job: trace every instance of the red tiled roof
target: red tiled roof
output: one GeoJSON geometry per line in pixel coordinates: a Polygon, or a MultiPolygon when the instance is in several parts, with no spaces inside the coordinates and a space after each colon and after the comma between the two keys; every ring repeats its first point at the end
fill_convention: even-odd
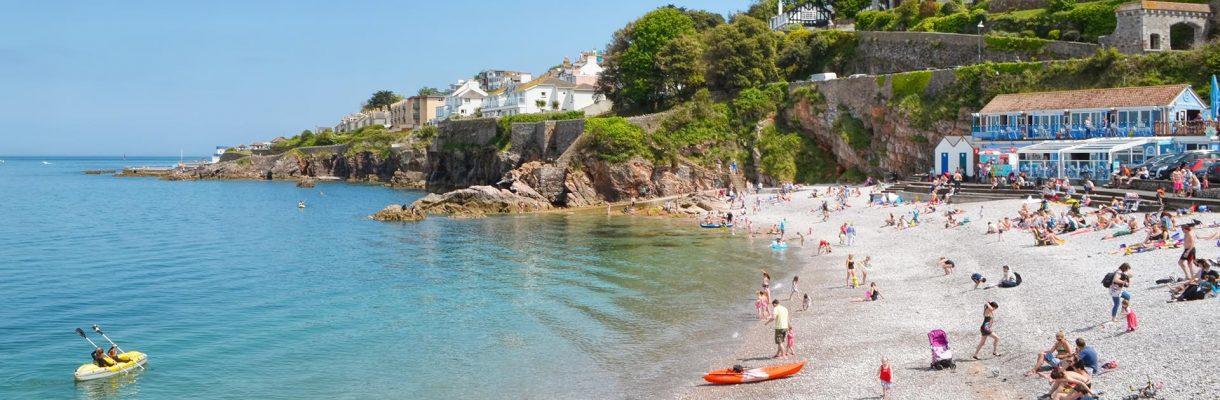
{"type": "Polygon", "coordinates": [[[1169,106],[1184,91],[1190,89],[1188,84],[1171,85],[1080,90],[996,95],[979,113],[993,113],[1076,109],[1094,109],[1140,107],[1169,106]]]}
{"type": "Polygon", "coordinates": [[[1125,3],[1119,6],[1115,11],[1125,11],[1142,9],[1153,10],[1179,11],[1190,12],[1210,13],[1211,11],[1208,4],[1199,4],[1172,2],[1154,1],[1145,0],[1135,2],[1125,3]]]}

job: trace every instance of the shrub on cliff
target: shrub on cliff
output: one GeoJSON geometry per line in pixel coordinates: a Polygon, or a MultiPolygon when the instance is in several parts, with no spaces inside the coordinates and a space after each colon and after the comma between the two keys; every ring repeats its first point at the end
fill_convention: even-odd
{"type": "Polygon", "coordinates": [[[646,133],[640,128],[621,117],[589,118],[585,125],[585,132],[590,135],[589,144],[595,155],[600,159],[611,162],[623,162],[637,156],[649,159],[653,158],[646,141],[646,133]]]}
{"type": "Polygon", "coordinates": [[[821,31],[814,31],[803,29],[789,33],[782,42],[776,61],[777,66],[790,81],[805,80],[812,74],[830,71],[841,73],[847,73],[847,67],[855,53],[858,42],[858,35],[853,32],[846,32],[833,30],[821,31]]]}

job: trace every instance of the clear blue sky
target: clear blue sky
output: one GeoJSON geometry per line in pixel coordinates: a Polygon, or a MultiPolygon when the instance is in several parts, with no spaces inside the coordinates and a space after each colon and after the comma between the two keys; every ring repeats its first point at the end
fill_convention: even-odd
{"type": "Polygon", "coordinates": [[[385,89],[411,94],[424,85],[441,87],[487,68],[540,72],[583,50],[605,47],[614,31],[651,9],[668,4],[726,13],[747,8],[751,0],[622,0],[598,2],[546,0],[432,1],[36,1],[0,0],[5,19],[0,26],[0,155],[176,155],[181,148],[189,155],[207,155],[215,145],[231,145],[292,134],[318,126],[333,126],[342,115],[355,111],[374,90],[385,89]]]}

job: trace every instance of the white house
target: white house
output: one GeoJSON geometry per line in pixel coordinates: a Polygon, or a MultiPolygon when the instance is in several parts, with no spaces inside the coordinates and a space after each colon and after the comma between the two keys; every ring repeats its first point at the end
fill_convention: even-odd
{"type": "Polygon", "coordinates": [[[484,101],[482,111],[483,116],[490,117],[560,111],[582,111],[602,101],[601,97],[597,95],[595,87],[587,84],[577,84],[554,77],[547,76],[521,85],[508,87],[503,90],[490,94],[484,101]]]}
{"type": "Polygon", "coordinates": [[[480,88],[480,83],[476,80],[460,80],[451,86],[450,94],[445,96],[444,105],[436,108],[437,112],[436,120],[444,120],[449,118],[454,115],[462,117],[471,116],[475,114],[477,110],[484,106],[484,99],[489,95],[480,88]]]}
{"type": "Polygon", "coordinates": [[[955,172],[959,169],[967,176],[974,176],[975,152],[975,145],[969,136],[945,136],[938,144],[935,149],[934,155],[935,167],[934,173],[942,174],[947,172],[951,174],[955,172]]]}
{"type": "Polygon", "coordinates": [[[334,132],[340,134],[351,132],[364,127],[376,124],[386,127],[391,127],[391,119],[389,111],[379,110],[374,111],[353,113],[342,117],[340,123],[334,127],[334,132]]]}

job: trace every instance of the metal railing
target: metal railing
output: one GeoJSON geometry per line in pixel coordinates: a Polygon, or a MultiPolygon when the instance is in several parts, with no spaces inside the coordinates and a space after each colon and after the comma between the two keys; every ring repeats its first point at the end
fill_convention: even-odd
{"type": "Polygon", "coordinates": [[[1125,123],[1118,123],[1100,127],[1087,126],[1078,124],[1062,125],[1057,124],[1047,125],[1002,125],[974,126],[971,134],[977,140],[1065,140],[1110,137],[1161,137],[1184,136],[1214,136],[1220,128],[1220,121],[1190,121],[1188,122],[1125,123]]]}

